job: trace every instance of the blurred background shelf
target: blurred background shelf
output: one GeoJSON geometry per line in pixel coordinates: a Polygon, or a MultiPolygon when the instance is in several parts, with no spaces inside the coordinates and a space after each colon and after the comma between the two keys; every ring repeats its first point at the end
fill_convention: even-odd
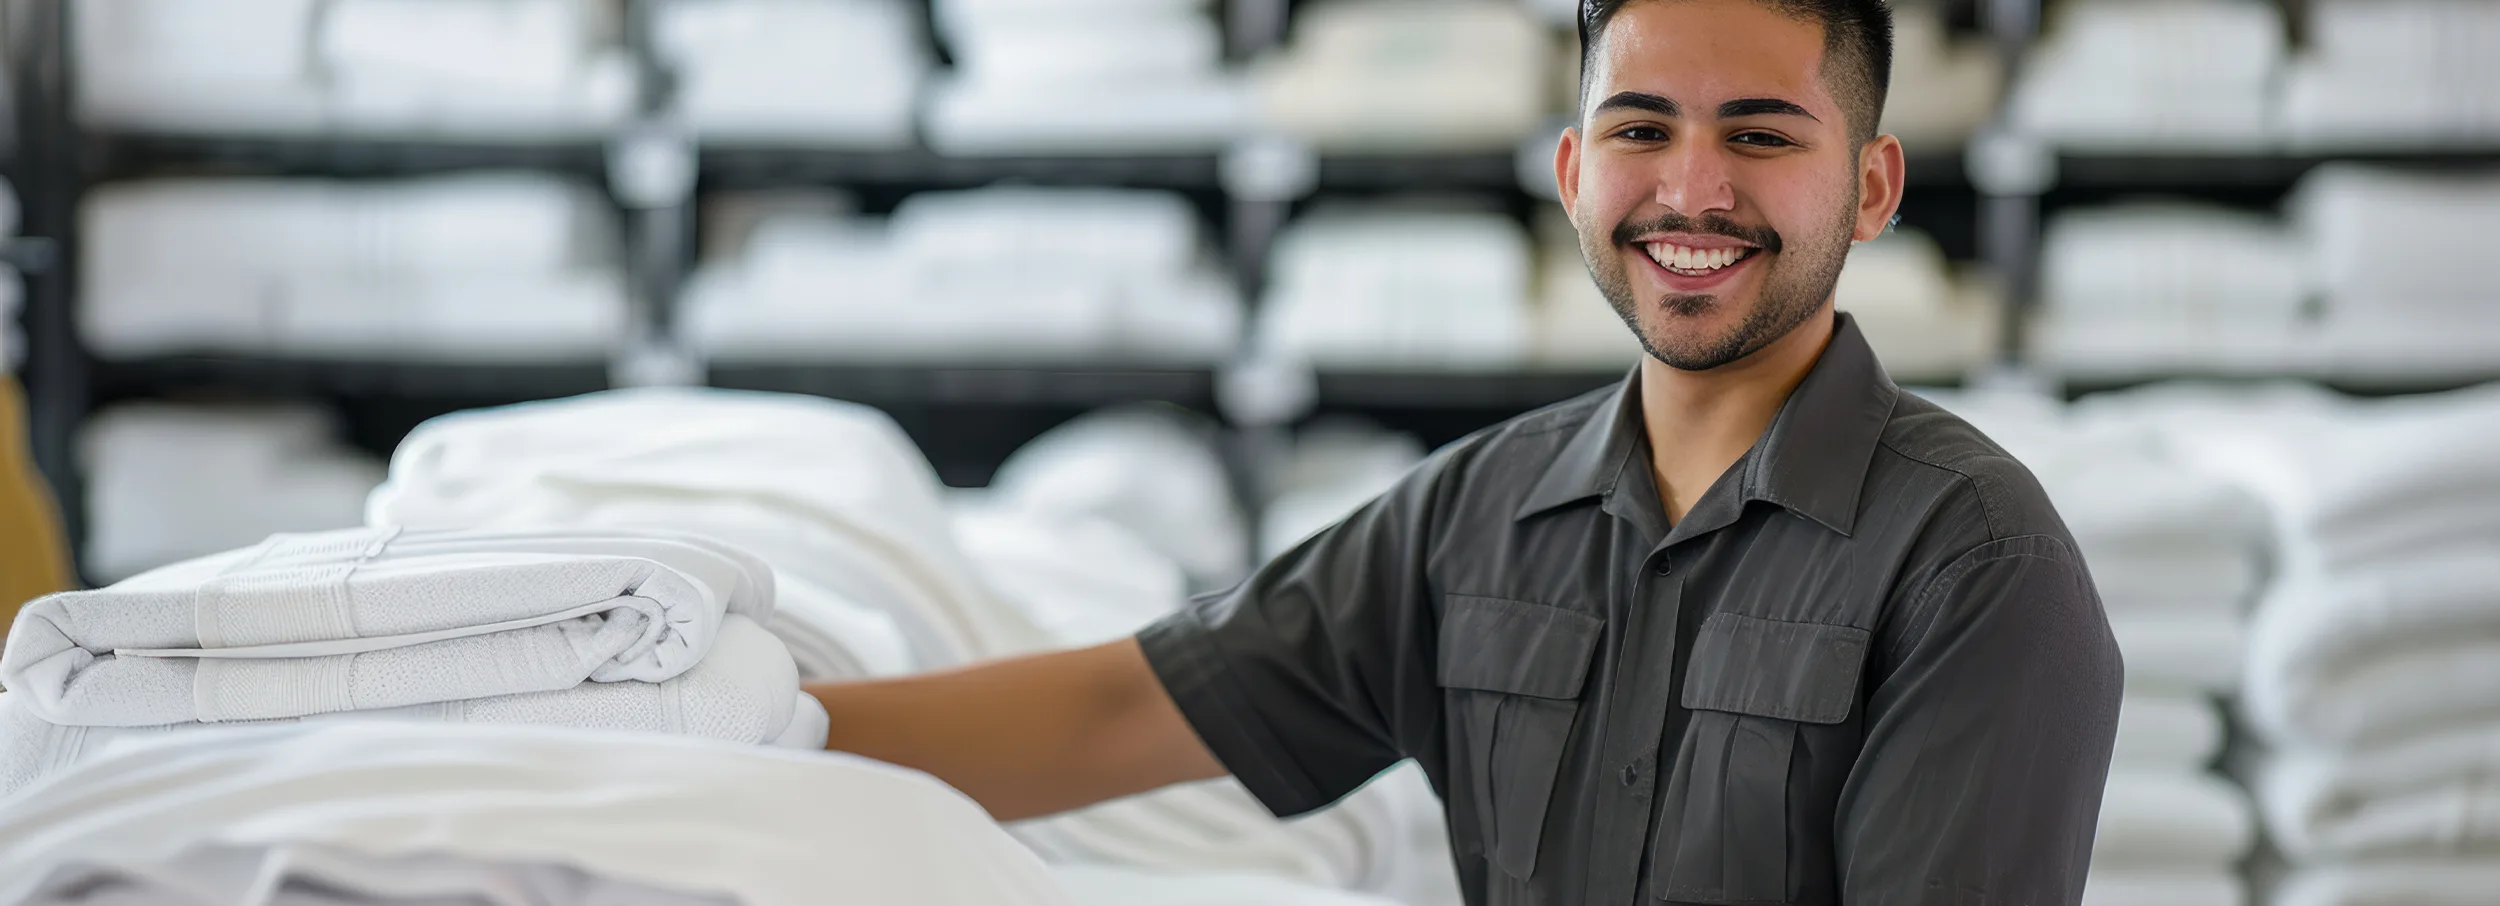
{"type": "Polygon", "coordinates": [[[85,132],[79,146],[80,162],[95,177],[167,172],[357,178],[421,175],[476,169],[522,169],[560,172],[603,178],[606,169],[605,144],[591,139],[531,143],[450,142],[369,137],[227,137],[109,132],[85,132]]]}
{"type": "Polygon", "coordinates": [[[757,364],[712,364],[707,383],[714,387],[809,394],[885,406],[916,407],[1024,405],[1087,408],[1134,402],[1158,402],[1213,412],[1215,372],[1207,368],[1112,368],[1037,366],[842,365],[815,363],[757,364]]]}
{"type": "Polygon", "coordinates": [[[99,359],[90,367],[98,399],[207,397],[258,400],[349,398],[420,400],[489,399],[511,402],[567,396],[609,388],[609,366],[605,361],[505,363],[404,363],[369,360],[327,360],[189,355],[119,361],[99,359]]]}

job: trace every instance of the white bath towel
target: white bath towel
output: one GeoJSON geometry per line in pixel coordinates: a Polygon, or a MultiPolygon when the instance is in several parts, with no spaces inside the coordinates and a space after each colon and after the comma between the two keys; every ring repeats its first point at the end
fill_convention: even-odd
{"type": "Polygon", "coordinates": [[[1509,219],[1485,213],[1384,208],[1321,211],[1293,223],[1278,240],[1271,265],[1267,300],[1261,307],[1254,342],[1260,353],[1326,366],[1356,368],[1489,368],[1517,364],[1529,354],[1530,247],[1526,232],[1509,219]]]}
{"type": "Polygon", "coordinates": [[[771,573],[759,562],[716,544],[688,537],[439,532],[357,529],[306,535],[280,535],[252,548],[169,566],[100,590],[62,593],[33,601],[21,612],[0,662],[0,683],[29,696],[28,706],[46,720],[75,725],[124,726],[277,718],[565,689],[582,682],[663,681],[686,671],[708,651],[724,614],[771,617],[771,573]]]}
{"type": "Polygon", "coordinates": [[[1401,150],[1508,149],[1540,124],[1555,102],[1549,79],[1552,41],[1547,28],[1517,4],[1483,0],[1358,0],[1317,6],[1296,17],[1290,43],[1282,53],[1264,62],[1257,74],[1261,118],[1266,126],[1325,148],[1374,151],[1401,150]]]}
{"type": "Polygon", "coordinates": [[[958,69],[981,81],[1008,83],[1024,81],[1081,88],[1090,83],[1135,79],[1189,78],[1215,72],[1222,60],[1222,39],[1214,21],[1201,11],[1072,12],[998,20],[966,19],[950,32],[949,49],[958,69]]]}
{"type": "Polygon", "coordinates": [[[2163,2],[2096,2],[2061,4],[2044,40],[2033,52],[2013,93],[2012,116],[2021,129],[2065,146],[2114,149],[2152,146],[2242,149],[2266,146],[2272,138],[2268,116],[2269,81],[2286,54],[2282,12],[2275,4],[2243,0],[2167,0],[2163,2]]]}
{"type": "Polygon", "coordinates": [[[2271,841],[2289,857],[2303,863],[2500,852],[2500,794],[2488,779],[2500,770],[2500,724],[2485,723],[2440,729],[2399,739],[2374,739],[2355,748],[2286,748],[2257,757],[2247,772],[2271,841]]]}
{"type": "Polygon", "coordinates": [[[2500,715],[2500,707],[2484,692],[2500,681],[2500,644],[2489,640],[2500,624],[2500,562],[2470,550],[2455,556],[2327,576],[2299,572],[2280,580],[2259,606],[2252,622],[2242,706],[2253,728],[2280,743],[2347,744],[2385,737],[2389,733],[2472,721],[2500,715]]]}
{"type": "Polygon", "coordinates": [[[2326,290],[2335,294],[2389,299],[2490,300],[2500,279],[2500,266],[2467,237],[2500,230],[2500,175],[2487,171],[2444,173],[2347,164],[2320,167],[2305,176],[2287,203],[2287,211],[2307,243],[2326,290]]]}
{"type": "Polygon", "coordinates": [[[1128,529],[1096,517],[1019,509],[1010,501],[989,498],[951,506],[951,528],[997,596],[1022,610],[1030,621],[1053,637],[1059,648],[1085,647],[1124,638],[1179,608],[1188,600],[1188,580],[1177,564],[1154,549],[1128,529]]]}
{"type": "Polygon", "coordinates": [[[2500,859],[2484,858],[2391,860],[2339,865],[2304,866],[2292,872],[2275,890],[2269,906],[2484,906],[2492,901],[2492,892],[2500,889],[2500,859]]]}
{"type": "Polygon", "coordinates": [[[1184,272],[1202,251],[1203,237],[1195,209],[1181,195],[1160,191],[1002,186],[968,191],[916,194],[897,208],[889,224],[896,253],[907,266],[922,270],[975,266],[1007,269],[1022,265],[1046,265],[1114,275],[1169,275],[1184,272]],[[985,250],[967,261],[966,249],[985,250]]]}
{"type": "Polygon", "coordinates": [[[70,17],[71,39],[68,57],[75,70],[73,106],[80,121],[94,126],[196,132],[301,134],[319,130],[323,121],[319,90],[312,80],[310,41],[318,0],[243,0],[211,6],[183,0],[120,0],[82,5],[78,15],[70,17]]]}
{"type": "Polygon", "coordinates": [[[1418,904],[1247,872],[1165,872],[1076,864],[1054,866],[1051,872],[1073,901],[1091,906],[1447,906],[1451,904],[1418,904]]]}
{"type": "Polygon", "coordinates": [[[615,261],[613,210],[594,188],[561,177],[521,172],[487,172],[376,182],[275,178],[162,179],[112,183],[86,196],[82,204],[82,259],[93,276],[105,276],[109,271],[241,273],[332,273],[543,272],[615,261]]]}
{"type": "Polygon", "coordinates": [[[2093,856],[2094,870],[2165,869],[2208,869],[2234,863],[2247,854],[2255,841],[2256,821],[2246,796],[2238,786],[2213,775],[2176,771],[2135,771],[2114,769],[2106,785],[2093,856]]]}
{"type": "Polygon", "coordinates": [[[2088,877],[2082,903],[2086,906],[2246,906],[2249,900],[2247,885],[2235,872],[2222,866],[2204,870],[2177,869],[2156,871],[2094,870],[2088,877]]]}
{"type": "Polygon", "coordinates": [[[711,142],[803,142],[811,146],[897,147],[911,143],[915,101],[931,64],[913,9],[892,0],[715,0],[665,5],[659,12],[655,38],[681,78],[674,101],[689,124],[711,142]]]}
{"type": "Polygon", "coordinates": [[[2050,225],[2043,239],[2043,300],[2046,305],[2076,317],[2142,314],[2190,319],[2203,318],[2225,325],[2246,321],[2282,322],[2296,319],[2315,290],[2311,260],[2297,236],[2277,220],[2219,208],[2174,204],[2138,204],[2063,212],[2050,225]]]}
{"type": "Polygon", "coordinates": [[[1248,528],[1208,424],[1176,411],[1157,408],[1115,408],[1089,414],[1047,432],[1020,448],[1000,465],[990,487],[1020,510],[1097,517],[1126,528],[1140,540],[1181,566],[1197,590],[1226,586],[1239,579],[1247,566],[1248,528]]]}
{"type": "Polygon", "coordinates": [[[2206,767],[2221,751],[2225,728],[2219,703],[2203,695],[2130,692],[2122,700],[2113,758],[2114,771],[2149,770],[2199,771],[2206,767]]]}
{"type": "Polygon", "coordinates": [[[923,130],[931,146],[942,153],[966,156],[1010,155],[1207,153],[1223,148],[1252,129],[1253,105],[1250,89],[1235,75],[1217,74],[1187,79],[1108,83],[1076,93],[1063,86],[956,78],[935,86],[924,110],[923,130]]]}
{"type": "MultiPolygon", "coordinates": [[[[565,689],[389,708],[327,713],[301,718],[281,718],[254,724],[392,723],[521,725],[690,736],[747,744],[804,743],[811,732],[819,733],[814,750],[822,749],[820,719],[800,706],[796,670],[780,641],[741,614],[725,618],[711,655],[680,676],[664,682],[585,683],[565,689]]],[[[196,722],[144,727],[97,727],[54,724],[37,715],[33,697],[13,690],[0,698],[0,797],[91,760],[108,757],[126,747],[168,737],[192,738],[221,728],[196,722]]]]}
{"type": "Polygon", "coordinates": [[[2325,0],[2306,5],[2306,50],[2287,76],[2283,100],[2283,124],[2295,146],[2307,150],[2388,150],[2439,147],[2486,148],[2500,135],[2500,72],[2485,49],[2500,42],[2500,16],[2490,4],[2471,0],[2325,0]]]}
{"type": "Polygon", "coordinates": [[[544,728],[355,724],[218,730],[116,752],[0,804],[0,838],[17,843],[0,851],[0,903],[18,898],[59,864],[87,857],[162,857],[210,840],[239,845],[299,843],[381,855],[423,851],[446,857],[558,862],[617,879],[678,889],[721,892],[752,906],[820,904],[834,888],[846,901],[934,906],[1057,906],[1068,903],[1041,863],[996,827],[973,802],[925,775],[852,757],[648,735],[544,728]]]}

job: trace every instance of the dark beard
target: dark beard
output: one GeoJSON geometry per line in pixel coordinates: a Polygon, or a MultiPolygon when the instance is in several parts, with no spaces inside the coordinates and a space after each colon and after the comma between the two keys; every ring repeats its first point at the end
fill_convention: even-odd
{"type": "MultiPolygon", "coordinates": [[[[1708,371],[1739,361],[1763,349],[1807,322],[1833,293],[1854,229],[1857,200],[1854,193],[1828,243],[1797,250],[1802,257],[1789,259],[1781,236],[1769,227],[1748,227],[1714,214],[1695,219],[1674,213],[1647,224],[1621,223],[1606,238],[1612,243],[1603,249],[1589,249],[1586,230],[1583,234],[1584,255],[1595,283],[1650,357],[1680,371],[1708,371]],[[1653,232],[1686,232],[1727,236],[1759,246],[1757,254],[1773,256],[1757,303],[1736,328],[1696,349],[1671,349],[1642,325],[1640,300],[1635,299],[1616,252],[1629,246],[1632,239],[1653,232]]],[[[1670,317],[1695,318],[1724,303],[1720,297],[1708,293],[1663,296],[1656,304],[1670,317]]]]}

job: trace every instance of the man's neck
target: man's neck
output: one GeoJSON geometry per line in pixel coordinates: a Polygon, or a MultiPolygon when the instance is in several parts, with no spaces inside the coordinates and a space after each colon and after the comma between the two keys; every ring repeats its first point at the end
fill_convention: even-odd
{"type": "Polygon", "coordinates": [[[1765,433],[1790,395],[1812,369],[1832,337],[1837,322],[1829,300],[1817,314],[1785,336],[1744,359],[1706,372],[1681,371],[1649,357],[1641,361],[1640,400],[1653,472],[1669,521],[1680,522],[1695,502],[1765,433]]]}

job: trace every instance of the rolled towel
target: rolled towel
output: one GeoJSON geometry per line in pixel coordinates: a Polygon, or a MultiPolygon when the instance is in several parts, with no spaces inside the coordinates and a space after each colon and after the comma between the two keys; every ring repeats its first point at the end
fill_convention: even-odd
{"type": "Polygon", "coordinates": [[[2119,871],[2094,871],[2088,876],[2082,906],[2245,906],[2249,899],[2246,883],[2235,873],[2224,866],[2207,870],[2119,871]]]}
{"type": "MultiPolygon", "coordinates": [[[[711,655],[682,675],[663,682],[584,683],[567,689],[250,722],[255,725],[373,722],[531,726],[620,731],[706,738],[753,745],[780,744],[822,750],[821,720],[801,704],[795,667],[780,641],[742,614],[725,617],[711,655]],[[814,747],[801,746],[812,732],[818,734],[814,747]]],[[[143,727],[74,726],[46,722],[35,712],[33,696],[14,691],[0,694],[0,797],[73,767],[161,738],[194,736],[223,727],[193,722],[143,727]]]]}
{"type": "Polygon", "coordinates": [[[61,863],[100,856],[143,857],[174,853],[210,840],[236,844],[314,844],[367,853],[425,852],[446,857],[560,862],[590,873],[669,888],[719,892],[749,906],[799,906],[824,902],[830,877],[856,902],[951,906],[1063,906],[1069,902],[1041,863],[996,826],[973,801],[923,774],[841,754],[793,752],[695,739],[537,727],[442,726],[353,722],[341,725],[220,729],[118,751],[0,804],[0,900],[14,903],[61,863]]]}
{"type": "Polygon", "coordinates": [[[704,657],[725,613],[770,618],[772,575],[760,562],[714,543],[688,537],[356,530],[277,536],[256,547],[166,567],[99,590],[57,594],[24,608],[0,657],[0,683],[27,696],[27,707],[53,723],[122,727],[291,717],[567,689],[582,682],[663,681],[684,672],[704,657]]]}
{"type": "Polygon", "coordinates": [[[2166,869],[2207,869],[2235,863],[2249,852],[2255,841],[2256,822],[2245,794],[2235,785],[2213,775],[2184,772],[2142,772],[2115,769],[2107,782],[2093,856],[2093,870],[2166,869]]]}
{"type": "Polygon", "coordinates": [[[2146,769],[2199,771],[2221,752],[2224,729],[2219,703],[2202,695],[2131,692],[2123,696],[2113,759],[2116,770],[2146,769]]]}

